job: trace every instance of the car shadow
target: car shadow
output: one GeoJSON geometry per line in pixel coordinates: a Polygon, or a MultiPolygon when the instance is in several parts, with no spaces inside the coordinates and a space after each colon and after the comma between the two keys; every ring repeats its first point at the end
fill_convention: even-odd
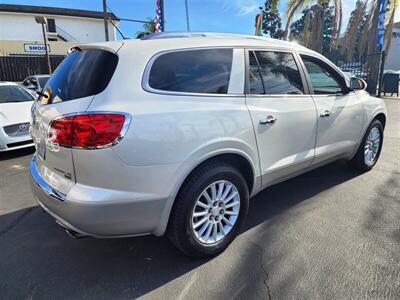
{"type": "Polygon", "coordinates": [[[32,146],[33,147],[29,147],[15,150],[4,152],[0,152],[0,161],[12,159],[17,158],[31,154],[32,154],[35,152],[35,148],[32,146]]]}
{"type": "MultiPolygon", "coordinates": [[[[192,259],[185,256],[173,247],[165,237],[158,238],[151,236],[117,239],[100,239],[88,238],[77,240],[68,237],[61,228],[55,224],[51,217],[37,206],[0,216],[0,298],[102,298],[135,298],[146,294],[197,268],[210,260],[204,259],[192,259]]],[[[262,192],[252,199],[247,220],[241,234],[260,224],[270,221],[286,210],[334,186],[351,179],[359,174],[348,169],[344,162],[339,161],[269,188],[262,192]]],[[[254,249],[254,256],[259,251],[254,249]]]]}

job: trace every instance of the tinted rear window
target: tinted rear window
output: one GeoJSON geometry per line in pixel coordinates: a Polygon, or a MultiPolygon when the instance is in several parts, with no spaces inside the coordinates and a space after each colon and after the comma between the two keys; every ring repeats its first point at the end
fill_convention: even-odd
{"type": "Polygon", "coordinates": [[[193,50],[172,52],[163,54],[156,59],[152,66],[149,77],[149,86],[154,89],[177,92],[202,93],[207,93],[226,94],[228,90],[232,63],[233,49],[203,49],[201,50],[193,50]]]}
{"type": "Polygon", "coordinates": [[[41,103],[54,103],[68,101],[79,98],[96,95],[100,93],[106,88],[112,77],[116,68],[118,61],[118,56],[110,52],[102,50],[84,50],[82,51],[75,51],[66,57],[62,63],[48,81],[44,88],[45,93],[51,96],[47,99],[41,98],[41,103]]]}
{"type": "Polygon", "coordinates": [[[38,77],[39,82],[41,87],[43,88],[49,79],[49,77],[38,77]]]}

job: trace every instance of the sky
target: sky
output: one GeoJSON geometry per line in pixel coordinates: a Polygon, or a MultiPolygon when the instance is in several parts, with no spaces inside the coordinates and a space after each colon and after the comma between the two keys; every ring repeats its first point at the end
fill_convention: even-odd
{"type": "MultiPolygon", "coordinates": [[[[259,8],[266,0],[188,0],[189,7],[190,27],[191,31],[224,32],[231,33],[254,34],[254,20],[259,8]]],[[[108,7],[120,18],[127,18],[145,20],[155,17],[155,4],[156,0],[107,0],[108,7]]],[[[42,6],[60,7],[93,10],[102,10],[102,0],[0,0],[0,3],[42,6]]],[[[186,31],[186,24],[184,0],[164,0],[165,14],[165,27],[166,31],[186,31]]],[[[142,25],[138,23],[126,22],[122,21],[118,27],[126,37],[133,37],[137,32],[142,30],[142,25]]],[[[356,0],[342,0],[343,6],[343,30],[345,30],[349,16],[355,5],[356,0]]],[[[282,18],[284,21],[284,8],[286,7],[288,0],[281,0],[279,6],[282,18]]],[[[397,12],[397,18],[400,22],[400,9],[397,12]]]]}

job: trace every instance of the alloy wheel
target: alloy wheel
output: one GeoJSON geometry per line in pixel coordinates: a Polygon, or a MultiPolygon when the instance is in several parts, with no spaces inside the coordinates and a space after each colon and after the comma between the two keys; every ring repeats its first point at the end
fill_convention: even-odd
{"type": "Polygon", "coordinates": [[[376,127],[372,127],[367,137],[364,147],[364,160],[367,165],[371,165],[376,161],[377,157],[379,151],[381,139],[381,134],[378,128],[376,127]]]}
{"type": "Polygon", "coordinates": [[[225,236],[227,236],[237,222],[240,208],[240,195],[235,185],[228,181],[224,180],[219,180],[206,187],[197,199],[192,212],[191,219],[191,228],[197,240],[201,243],[209,245],[215,244],[223,240],[225,236]]]}

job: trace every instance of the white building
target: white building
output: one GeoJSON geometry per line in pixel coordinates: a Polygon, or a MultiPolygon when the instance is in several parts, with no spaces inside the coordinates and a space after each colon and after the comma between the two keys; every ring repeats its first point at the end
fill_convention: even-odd
{"type": "MultiPolygon", "coordinates": [[[[65,54],[71,43],[88,43],[105,41],[105,33],[103,13],[98,11],[93,11],[73,9],[21,5],[20,5],[0,4],[0,55],[7,55],[4,53],[23,53],[28,55],[31,50],[40,52],[41,46],[44,51],[43,40],[42,26],[35,21],[35,16],[42,16],[46,18],[47,24],[45,29],[47,38],[49,45],[50,54],[65,54]]],[[[109,20],[108,24],[109,40],[116,40],[116,28],[112,25],[118,26],[119,22],[119,18],[112,13],[108,13],[109,20]]]]}
{"type": "Polygon", "coordinates": [[[385,69],[388,70],[400,71],[400,54],[399,56],[400,48],[400,22],[398,22],[393,24],[392,38],[391,45],[388,52],[388,55],[385,62],[385,69]]]}

